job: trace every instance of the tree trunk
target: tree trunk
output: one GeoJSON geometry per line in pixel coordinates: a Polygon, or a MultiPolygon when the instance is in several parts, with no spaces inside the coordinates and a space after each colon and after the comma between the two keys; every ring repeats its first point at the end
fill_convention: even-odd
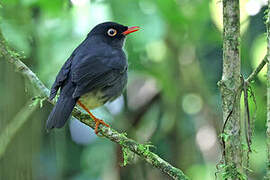
{"type": "Polygon", "coordinates": [[[240,21],[239,0],[223,0],[223,43],[223,72],[221,82],[220,80],[219,85],[222,97],[224,130],[222,135],[223,139],[223,149],[224,147],[223,155],[224,161],[225,179],[239,179],[243,171],[242,164],[242,151],[241,138],[240,115],[240,91],[239,87],[241,86],[240,71],[240,21]]]}

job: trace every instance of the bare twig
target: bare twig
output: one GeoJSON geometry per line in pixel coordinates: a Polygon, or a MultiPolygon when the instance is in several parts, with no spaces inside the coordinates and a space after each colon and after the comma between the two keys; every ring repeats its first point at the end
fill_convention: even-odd
{"type": "Polygon", "coordinates": [[[260,63],[249,76],[245,81],[247,84],[247,85],[251,83],[262,69],[265,65],[266,64],[268,63],[267,54],[260,63]]]}
{"type": "MultiPolygon", "coordinates": [[[[110,140],[119,144],[124,148],[126,148],[135,153],[147,162],[169,176],[175,180],[186,180],[188,179],[183,172],[179,169],[174,167],[154,153],[149,150],[148,146],[140,144],[133,140],[126,137],[126,135],[122,133],[119,133],[111,128],[107,128],[106,126],[100,125],[99,131],[102,135],[110,140]]],[[[42,97],[46,97],[48,100],[49,91],[33,72],[23,63],[21,62],[20,58],[16,52],[10,50],[6,44],[0,32],[0,57],[2,57],[12,64],[14,65],[14,69],[24,76],[38,91],[42,97]]],[[[95,127],[95,123],[90,117],[90,116],[79,109],[75,107],[72,113],[72,115],[83,123],[90,127],[94,129],[95,127]]],[[[48,102],[55,103],[50,101],[48,102]]]]}
{"type": "Polygon", "coordinates": [[[246,82],[244,80],[242,76],[243,89],[242,90],[244,94],[244,98],[245,112],[245,124],[244,122],[245,126],[245,133],[246,141],[248,148],[248,152],[251,152],[251,146],[252,140],[251,142],[252,132],[251,127],[250,114],[248,98],[248,86],[246,82]]]}
{"type": "Polygon", "coordinates": [[[244,99],[245,113],[244,124],[245,130],[245,134],[246,142],[248,149],[246,153],[246,174],[248,177],[249,167],[249,162],[250,156],[249,156],[252,151],[251,149],[252,141],[252,131],[251,127],[250,112],[249,108],[248,93],[248,89],[249,87],[242,77],[243,89],[244,99]]]}

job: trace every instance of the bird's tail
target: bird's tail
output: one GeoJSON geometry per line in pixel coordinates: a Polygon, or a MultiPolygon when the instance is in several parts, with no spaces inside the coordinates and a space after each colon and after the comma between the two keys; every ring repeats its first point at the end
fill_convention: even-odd
{"type": "Polygon", "coordinates": [[[72,96],[70,97],[68,97],[62,94],[58,99],[57,103],[56,104],[50,114],[47,121],[46,126],[47,129],[58,128],[59,128],[63,127],[66,122],[69,118],[74,107],[76,105],[77,99],[72,98],[72,96]]]}

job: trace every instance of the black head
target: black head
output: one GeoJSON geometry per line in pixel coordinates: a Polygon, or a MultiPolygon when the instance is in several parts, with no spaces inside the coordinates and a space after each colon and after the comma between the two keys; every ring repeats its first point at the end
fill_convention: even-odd
{"type": "Polygon", "coordinates": [[[126,35],[139,30],[139,27],[130,27],[126,26],[113,22],[105,22],[95,26],[90,32],[88,35],[88,37],[94,37],[98,38],[107,43],[113,46],[123,47],[124,39],[125,39],[126,35]]]}

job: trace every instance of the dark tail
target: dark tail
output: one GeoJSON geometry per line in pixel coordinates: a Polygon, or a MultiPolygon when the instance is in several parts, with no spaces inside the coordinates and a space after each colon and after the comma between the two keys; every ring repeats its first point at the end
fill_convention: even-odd
{"type": "Polygon", "coordinates": [[[74,107],[76,105],[77,99],[73,99],[72,96],[70,96],[68,97],[63,94],[61,94],[56,104],[50,114],[47,121],[46,126],[47,129],[58,128],[59,128],[63,127],[66,122],[69,118],[74,107]]]}

